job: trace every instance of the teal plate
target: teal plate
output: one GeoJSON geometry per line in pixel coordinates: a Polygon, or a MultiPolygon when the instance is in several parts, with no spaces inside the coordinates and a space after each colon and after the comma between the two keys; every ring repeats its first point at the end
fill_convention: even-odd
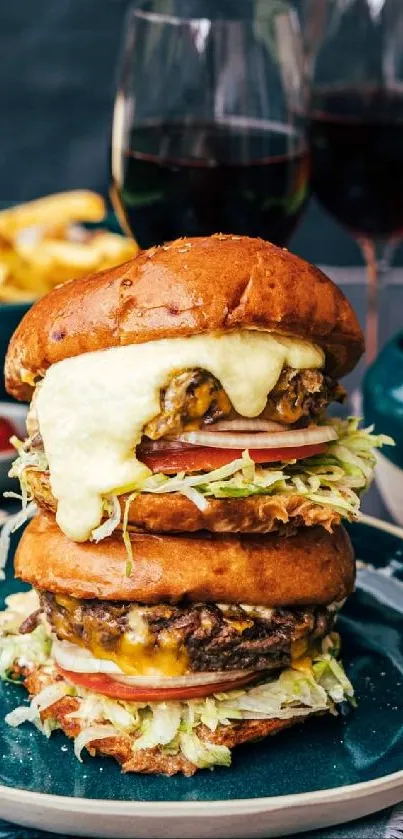
{"type": "MultiPolygon", "coordinates": [[[[199,772],[194,778],[124,775],[112,760],[84,757],[83,765],[76,761],[70,742],[59,732],[47,740],[28,724],[14,731],[3,722],[3,715],[26,699],[19,686],[1,685],[0,816],[27,824],[81,835],[102,836],[270,836],[304,828],[304,807],[308,804],[308,828],[357,817],[403,798],[403,531],[358,524],[349,527],[358,559],[366,565],[358,571],[357,589],[343,610],[338,624],[343,638],[343,661],[356,689],[358,708],[354,711],[344,706],[338,718],[314,718],[273,738],[234,750],[232,768],[199,772]],[[181,833],[172,833],[171,818],[180,818],[181,833]],[[296,801],[297,822],[288,821],[296,801]],[[242,826],[241,815],[249,812],[251,820],[242,826]],[[234,820],[230,828],[224,827],[230,816],[234,820]],[[345,802],[355,799],[351,812],[345,802]],[[116,833],[116,818],[123,819],[116,833]],[[108,818],[114,815],[113,826],[108,826],[108,818]],[[338,805],[330,815],[332,801],[338,805]],[[350,785],[357,785],[353,797],[350,785]],[[216,819],[210,827],[208,818],[216,819]]],[[[11,561],[8,578],[2,589],[3,597],[23,587],[12,578],[11,561]]]]}

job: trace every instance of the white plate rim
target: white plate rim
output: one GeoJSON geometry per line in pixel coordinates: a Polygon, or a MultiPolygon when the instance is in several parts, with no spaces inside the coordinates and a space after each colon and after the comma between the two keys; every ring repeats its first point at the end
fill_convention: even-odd
{"type": "Polygon", "coordinates": [[[30,807],[39,804],[54,812],[68,808],[69,812],[78,815],[104,814],[106,816],[149,816],[153,818],[176,818],[181,815],[196,816],[206,816],[206,805],[213,816],[244,815],[270,812],[277,809],[341,803],[345,800],[352,798],[356,801],[374,794],[401,788],[403,793],[403,769],[380,778],[325,790],[250,799],[238,799],[166,802],[159,800],[145,802],[136,800],[128,801],[62,796],[19,789],[0,785],[0,800],[7,800],[12,804],[30,807]],[[156,816],[156,805],[158,805],[158,816],[156,816]]]}
{"type": "MultiPolygon", "coordinates": [[[[0,784],[0,800],[22,806],[41,805],[56,813],[66,808],[72,813],[79,815],[103,814],[107,816],[124,817],[137,815],[143,817],[149,816],[151,820],[164,818],[174,819],[180,816],[206,816],[206,805],[213,816],[242,815],[268,813],[284,808],[303,808],[318,805],[336,804],[352,798],[357,801],[372,795],[401,789],[403,799],[403,769],[390,774],[364,782],[309,792],[253,798],[216,800],[164,802],[158,799],[146,802],[134,800],[128,801],[65,796],[30,791],[0,784]],[[158,804],[158,817],[155,811],[158,804]]],[[[373,517],[361,514],[357,522],[384,531],[403,539],[403,528],[373,517]]]]}

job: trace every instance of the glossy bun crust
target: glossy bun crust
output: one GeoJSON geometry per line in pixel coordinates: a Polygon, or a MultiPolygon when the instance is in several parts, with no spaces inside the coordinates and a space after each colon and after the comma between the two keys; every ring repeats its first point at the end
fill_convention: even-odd
{"type": "Polygon", "coordinates": [[[63,359],[99,349],[167,338],[180,337],[211,331],[254,328],[285,333],[317,343],[326,353],[326,370],[337,379],[347,373],[356,365],[364,349],[363,335],[353,310],[340,289],[318,269],[296,256],[261,239],[217,234],[211,237],[183,239],[142,252],[138,257],[115,268],[81,279],[71,281],[54,289],[28,311],[11,339],[5,366],[6,386],[9,393],[19,399],[30,400],[35,379],[41,378],[49,366],[63,359]]]}
{"type": "Polygon", "coordinates": [[[302,529],[294,536],[287,538],[274,534],[263,536],[226,536],[204,533],[177,536],[142,534],[131,534],[133,557],[129,576],[127,572],[127,555],[121,536],[110,537],[99,543],[77,543],[67,538],[58,528],[52,516],[40,513],[27,527],[18,545],[15,560],[15,575],[38,588],[79,598],[134,601],[144,603],[177,602],[184,598],[190,602],[240,603],[278,607],[285,606],[325,605],[345,598],[353,589],[355,574],[353,550],[345,529],[338,527],[330,534],[321,526],[302,529]]]}

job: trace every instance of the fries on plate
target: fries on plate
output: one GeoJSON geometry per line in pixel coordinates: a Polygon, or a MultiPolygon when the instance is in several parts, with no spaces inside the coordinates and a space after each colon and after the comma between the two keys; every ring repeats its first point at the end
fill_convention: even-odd
{"type": "Polygon", "coordinates": [[[0,212],[0,302],[28,302],[42,296],[55,286],[72,278],[116,265],[134,256],[138,251],[138,246],[133,240],[106,230],[88,230],[82,224],[102,222],[106,214],[105,202],[100,195],[87,190],[77,190],[47,196],[0,212]]]}

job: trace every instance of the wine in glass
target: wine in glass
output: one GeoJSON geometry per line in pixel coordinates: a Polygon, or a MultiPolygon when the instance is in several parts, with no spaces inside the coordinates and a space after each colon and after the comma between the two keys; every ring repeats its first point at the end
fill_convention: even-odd
{"type": "MultiPolygon", "coordinates": [[[[314,192],[325,209],[350,231],[360,245],[367,266],[368,294],[366,330],[368,362],[372,361],[387,335],[387,305],[385,280],[393,250],[403,233],[403,3],[398,0],[328,0],[329,16],[314,63],[309,112],[309,131],[312,160],[312,184],[314,192]]],[[[315,12],[315,0],[309,0],[310,14],[315,12]]],[[[323,0],[318,0],[318,6],[323,14],[323,0]]]]}
{"type": "Polygon", "coordinates": [[[233,5],[237,13],[221,16],[219,3],[210,5],[208,19],[204,2],[153,0],[135,5],[127,17],[112,132],[112,199],[122,225],[145,247],[182,236],[198,236],[221,232],[260,236],[281,245],[287,242],[302,214],[308,196],[309,164],[306,139],[304,74],[300,36],[296,14],[284,3],[263,6],[247,0],[233,5]]]}

